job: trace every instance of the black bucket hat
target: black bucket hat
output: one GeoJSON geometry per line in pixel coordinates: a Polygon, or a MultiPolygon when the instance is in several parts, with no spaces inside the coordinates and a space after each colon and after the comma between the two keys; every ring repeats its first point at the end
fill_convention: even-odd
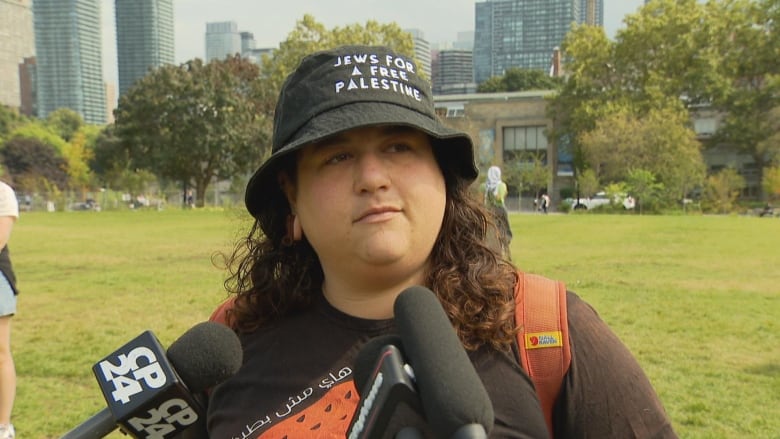
{"type": "Polygon", "coordinates": [[[447,127],[440,123],[435,113],[430,84],[418,75],[418,69],[411,59],[393,52],[386,47],[370,46],[343,46],[331,50],[323,51],[306,56],[283,84],[275,110],[273,134],[272,154],[253,175],[246,188],[245,203],[250,214],[258,220],[263,231],[269,233],[278,205],[272,201],[281,194],[277,177],[281,159],[309,144],[341,132],[360,127],[376,125],[401,125],[417,128],[431,136],[444,162],[453,167],[456,174],[471,182],[479,175],[474,162],[473,143],[467,134],[447,127]]]}

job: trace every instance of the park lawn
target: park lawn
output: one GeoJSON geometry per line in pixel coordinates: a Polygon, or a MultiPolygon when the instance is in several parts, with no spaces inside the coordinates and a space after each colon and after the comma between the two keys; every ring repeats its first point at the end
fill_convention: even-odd
{"type": "MultiPolygon", "coordinates": [[[[511,214],[513,230],[512,257],[522,269],[559,279],[595,307],[635,354],[658,391],[681,438],[777,438],[780,431],[780,323],[780,221],[766,218],[721,216],[552,215],[511,214]]],[[[10,245],[21,292],[12,341],[18,376],[17,398],[12,418],[21,438],[57,438],[106,406],[91,370],[93,364],[145,330],[152,330],[165,347],[193,325],[205,319],[226,294],[222,285],[225,276],[216,253],[227,252],[251,223],[242,211],[168,209],[163,211],[24,213],[15,227],[10,245]]]]}

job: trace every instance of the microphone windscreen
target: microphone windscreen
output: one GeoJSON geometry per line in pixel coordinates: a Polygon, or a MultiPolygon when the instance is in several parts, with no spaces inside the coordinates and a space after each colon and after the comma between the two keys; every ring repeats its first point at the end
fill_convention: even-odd
{"type": "Polygon", "coordinates": [[[232,329],[222,324],[214,322],[201,322],[194,326],[171,344],[167,351],[167,357],[184,383],[192,393],[199,393],[224,381],[236,373],[242,364],[243,354],[240,341],[232,329]]]}
{"type": "Polygon", "coordinates": [[[400,336],[396,334],[391,334],[372,338],[362,347],[355,360],[353,366],[353,377],[356,389],[361,396],[365,385],[370,380],[374,373],[381,352],[384,347],[390,345],[395,346],[403,354],[402,342],[400,336]]]}
{"type": "Polygon", "coordinates": [[[437,437],[451,437],[460,427],[470,424],[481,424],[488,433],[492,430],[494,419],[493,407],[489,396],[442,307],[434,293],[425,287],[415,286],[403,291],[396,300],[394,307],[395,318],[408,360],[415,373],[415,379],[426,416],[437,437]]]}

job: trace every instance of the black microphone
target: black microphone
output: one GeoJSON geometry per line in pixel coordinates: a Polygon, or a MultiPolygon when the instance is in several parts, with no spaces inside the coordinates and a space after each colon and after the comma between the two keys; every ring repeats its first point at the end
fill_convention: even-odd
{"type": "Polygon", "coordinates": [[[401,338],[397,335],[386,335],[371,339],[362,347],[353,364],[355,386],[361,398],[347,431],[347,439],[419,439],[433,437],[424,418],[421,402],[414,383],[413,371],[404,358],[401,338]]]}
{"type": "Polygon", "coordinates": [[[403,291],[396,300],[394,305],[395,321],[400,333],[404,348],[414,372],[416,384],[426,418],[436,437],[442,438],[463,439],[487,438],[494,425],[494,412],[490,398],[435,294],[423,286],[413,286],[403,291]]]}
{"type": "Polygon", "coordinates": [[[364,344],[355,359],[353,366],[353,378],[359,395],[364,395],[364,388],[374,376],[376,371],[376,367],[379,363],[380,356],[388,346],[395,346],[402,359],[404,355],[403,347],[400,335],[394,334],[390,334],[372,338],[364,344]]]}
{"type": "Polygon", "coordinates": [[[93,370],[108,406],[85,422],[64,435],[61,439],[86,439],[103,438],[117,428],[134,438],[147,438],[168,439],[196,425],[204,425],[205,413],[199,394],[225,380],[237,372],[242,362],[242,351],[240,341],[234,332],[226,326],[215,322],[203,322],[194,326],[173,343],[166,353],[152,331],[146,331],[94,365],[93,370]]]}

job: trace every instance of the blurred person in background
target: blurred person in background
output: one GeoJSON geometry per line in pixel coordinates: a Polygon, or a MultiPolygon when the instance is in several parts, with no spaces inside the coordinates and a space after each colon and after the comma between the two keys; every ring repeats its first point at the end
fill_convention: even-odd
{"type": "Polygon", "coordinates": [[[11,320],[16,312],[17,294],[15,278],[7,244],[10,238],[12,229],[19,216],[19,210],[17,198],[13,189],[6,183],[0,180],[0,249],[0,301],[0,439],[11,439],[15,437],[15,432],[11,420],[11,416],[16,390],[16,376],[14,363],[11,351],[11,320]]]}

